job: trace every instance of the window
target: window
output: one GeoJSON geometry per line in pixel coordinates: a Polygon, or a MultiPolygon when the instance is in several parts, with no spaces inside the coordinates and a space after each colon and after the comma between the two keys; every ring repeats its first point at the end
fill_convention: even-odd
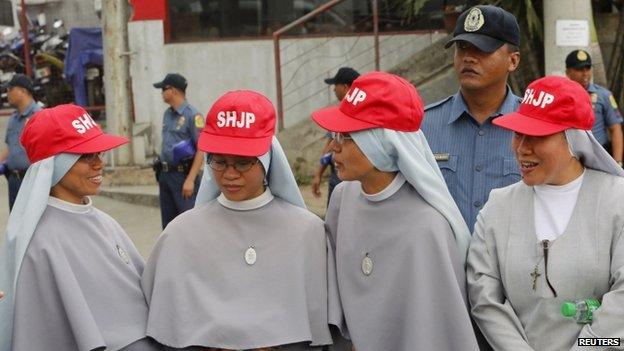
{"type": "MultiPolygon", "coordinates": [[[[242,38],[271,36],[274,31],[312,11],[328,0],[168,0],[171,41],[178,42],[204,40],[214,40],[224,38],[242,38]]],[[[347,0],[299,27],[287,32],[291,36],[373,32],[372,2],[368,0],[347,0]]],[[[443,28],[442,15],[443,0],[429,0],[419,14],[407,21],[401,0],[378,0],[379,12],[379,28],[381,32],[435,29],[443,28]]]]}
{"type": "Polygon", "coordinates": [[[10,0],[0,0],[0,26],[7,26],[12,27],[14,26],[13,13],[12,5],[10,0]]]}

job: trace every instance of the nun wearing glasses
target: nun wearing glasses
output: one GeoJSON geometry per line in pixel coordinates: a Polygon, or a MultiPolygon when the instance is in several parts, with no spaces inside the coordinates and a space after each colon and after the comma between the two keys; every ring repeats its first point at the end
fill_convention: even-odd
{"type": "Polygon", "coordinates": [[[0,351],[65,350],[70,351],[105,350],[148,351],[160,349],[153,341],[145,337],[147,306],[140,284],[144,263],[128,236],[114,219],[94,207],[89,196],[99,193],[104,164],[102,153],[128,142],[125,138],[104,134],[84,109],[75,105],[59,105],[36,113],[25,125],[21,141],[32,164],[28,170],[8,221],[0,265],[0,287],[6,295],[0,302],[0,351]]]}
{"type": "MultiPolygon", "coordinates": [[[[522,182],[491,192],[488,202],[478,217],[469,252],[467,275],[473,317],[494,350],[581,350],[589,348],[577,344],[577,338],[624,338],[624,332],[624,184],[624,172],[591,134],[594,118],[590,97],[581,85],[566,78],[550,76],[532,82],[528,87],[518,111],[495,119],[493,123],[514,132],[512,144],[523,178],[522,182]],[[601,305],[593,314],[593,321],[583,324],[562,315],[561,309],[564,302],[593,299],[601,301],[601,305]]],[[[611,345],[598,350],[623,350],[624,346],[611,345]]]]}
{"type": "Polygon", "coordinates": [[[326,217],[326,227],[331,243],[329,294],[329,319],[331,324],[340,326],[343,336],[350,338],[356,351],[479,350],[468,312],[464,267],[470,236],[468,229],[447,188],[423,134],[419,129],[423,116],[423,104],[415,88],[402,78],[388,73],[372,72],[357,78],[339,106],[315,111],[311,117],[323,128],[334,132],[334,139],[331,145],[339,177],[343,180],[332,195],[326,217]]]}
{"type": "Polygon", "coordinates": [[[208,160],[195,208],[182,214],[169,224],[159,239],[148,261],[141,281],[149,306],[147,334],[171,350],[318,350],[331,342],[327,318],[326,239],[322,221],[306,209],[301,195],[280,144],[274,137],[275,125],[275,109],[267,97],[253,91],[241,90],[226,93],[215,102],[207,116],[206,126],[199,138],[198,148],[207,153],[208,160]]]}

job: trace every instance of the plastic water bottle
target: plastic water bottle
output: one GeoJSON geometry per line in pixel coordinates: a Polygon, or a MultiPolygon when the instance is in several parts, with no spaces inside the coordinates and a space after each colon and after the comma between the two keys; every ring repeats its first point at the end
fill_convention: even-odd
{"type": "Polygon", "coordinates": [[[577,323],[582,324],[588,324],[592,322],[593,316],[593,312],[600,307],[600,302],[596,299],[591,298],[589,299],[581,300],[564,302],[561,307],[561,312],[564,317],[573,318],[577,323]]]}
{"type": "Polygon", "coordinates": [[[332,154],[333,153],[329,152],[325,154],[320,158],[320,161],[321,165],[329,165],[332,161],[332,154]]]}

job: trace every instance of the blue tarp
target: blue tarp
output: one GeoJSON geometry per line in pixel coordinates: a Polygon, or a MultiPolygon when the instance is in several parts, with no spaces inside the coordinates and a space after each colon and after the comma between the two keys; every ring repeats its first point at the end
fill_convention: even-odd
{"type": "Polygon", "coordinates": [[[73,88],[75,97],[75,103],[82,106],[88,106],[85,80],[86,72],[86,66],[89,64],[103,65],[103,55],[102,32],[101,28],[97,27],[91,28],[71,28],[69,35],[69,43],[65,61],[64,72],[66,79],[73,88]]]}

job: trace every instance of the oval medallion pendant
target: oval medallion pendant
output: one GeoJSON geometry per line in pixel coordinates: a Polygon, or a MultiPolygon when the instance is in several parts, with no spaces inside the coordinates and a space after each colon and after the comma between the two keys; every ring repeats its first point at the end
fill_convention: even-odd
{"type": "Polygon", "coordinates": [[[257,259],[257,255],[256,251],[253,246],[250,246],[245,252],[244,256],[245,262],[249,265],[254,265],[257,259]]]}
{"type": "Polygon", "coordinates": [[[130,264],[130,260],[128,255],[124,249],[118,245],[116,245],[117,251],[118,254],[125,264],[130,264]]]}
{"type": "Polygon", "coordinates": [[[366,254],[362,261],[361,266],[362,271],[364,275],[369,276],[372,272],[374,267],[373,260],[370,258],[368,253],[366,253],[366,254]]]}

